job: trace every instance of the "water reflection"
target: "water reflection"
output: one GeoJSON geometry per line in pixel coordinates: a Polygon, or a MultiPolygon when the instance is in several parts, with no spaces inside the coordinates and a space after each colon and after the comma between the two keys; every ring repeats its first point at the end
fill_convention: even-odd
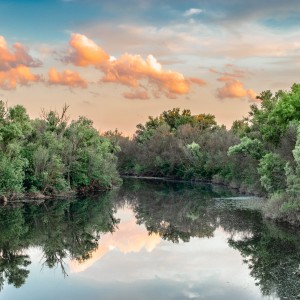
{"type": "Polygon", "coordinates": [[[76,260],[72,260],[70,263],[71,272],[80,272],[84,271],[91,266],[109,252],[109,251],[117,249],[119,251],[124,254],[131,253],[135,253],[140,252],[143,248],[150,253],[160,242],[160,236],[157,234],[153,234],[149,235],[146,230],[142,227],[137,225],[136,221],[131,209],[127,208],[123,208],[122,210],[117,213],[117,217],[121,220],[118,226],[118,230],[112,234],[107,234],[102,237],[98,248],[95,252],[91,254],[92,258],[84,262],[76,260]]]}
{"type": "MultiPolygon", "coordinates": [[[[120,208],[126,202],[130,204],[136,215],[137,223],[145,225],[149,233],[158,233],[163,239],[174,242],[181,240],[185,242],[189,241],[191,237],[212,237],[215,230],[220,225],[225,228],[228,232],[235,233],[236,231],[245,233],[252,230],[256,223],[261,221],[259,213],[236,206],[229,205],[227,206],[220,205],[220,197],[224,198],[223,202],[227,202],[226,197],[234,196],[234,192],[220,187],[208,185],[189,185],[181,183],[159,182],[140,181],[136,182],[127,181],[121,189],[117,202],[120,208]]],[[[228,204],[233,204],[229,201],[228,204]]]]}
{"type": "Polygon", "coordinates": [[[129,180],[124,187],[124,195],[118,199],[119,203],[129,202],[136,214],[138,224],[145,224],[149,233],[157,233],[164,239],[174,242],[182,241],[187,242],[193,237],[212,237],[217,228],[222,227],[230,236],[227,241],[231,247],[238,250],[244,259],[244,263],[248,264],[251,276],[255,278],[257,286],[259,285],[263,295],[270,295],[277,296],[281,299],[300,299],[300,279],[296,272],[300,266],[300,240],[299,231],[292,230],[262,219],[260,213],[252,209],[247,209],[249,203],[243,199],[235,201],[227,201],[226,197],[234,196],[234,193],[222,188],[209,185],[192,185],[187,188],[187,184],[176,184],[156,182],[144,182],[138,181],[132,184],[129,180]]]}
{"type": "Polygon", "coordinates": [[[25,223],[22,212],[19,208],[15,209],[10,209],[5,207],[1,207],[0,210],[0,281],[0,290],[2,289],[6,279],[9,284],[12,284],[16,287],[20,287],[25,281],[29,274],[29,272],[26,268],[30,263],[28,255],[24,255],[22,251],[27,245],[24,239],[25,236],[28,231],[28,227],[25,223]]]}
{"type": "Polygon", "coordinates": [[[101,197],[101,201],[91,198],[70,201],[50,201],[39,205],[25,204],[20,204],[14,207],[5,206],[0,208],[0,289],[2,289],[5,281],[19,288],[24,283],[30,272],[26,268],[31,262],[28,255],[23,254],[28,247],[40,247],[43,254],[42,264],[50,268],[55,267],[59,265],[63,273],[66,275],[64,259],[70,258],[82,262],[90,258],[92,252],[98,248],[98,242],[101,233],[113,232],[119,220],[113,216],[115,211],[111,201],[109,195],[101,197]]]}
{"type": "Polygon", "coordinates": [[[296,273],[300,262],[300,242],[299,233],[263,220],[259,212],[248,208],[249,202],[242,198],[231,198],[236,194],[224,188],[207,185],[188,185],[180,183],[134,180],[126,180],[120,190],[109,193],[100,197],[76,200],[47,202],[39,205],[25,204],[13,207],[0,207],[0,288],[6,283],[19,287],[24,284],[29,274],[30,259],[25,250],[29,247],[39,247],[43,254],[42,264],[51,268],[59,265],[63,272],[69,272],[70,276],[66,281],[76,274],[89,273],[89,280],[99,280],[98,285],[105,280],[118,280],[114,268],[121,265],[124,269],[123,278],[150,280],[143,288],[144,293],[151,285],[170,287],[171,281],[174,294],[183,282],[181,270],[186,270],[188,275],[184,282],[189,283],[182,287],[181,296],[177,295],[174,299],[197,298],[218,299],[218,289],[222,291],[222,299],[230,299],[236,295],[241,299],[262,299],[262,295],[271,296],[277,299],[296,299],[300,292],[300,280],[296,273]],[[245,264],[249,267],[251,275],[261,290],[261,295],[249,296],[239,285],[238,281],[248,273],[239,274],[241,269],[235,255],[237,250],[240,254],[245,264]],[[131,255],[150,251],[155,259],[155,264],[147,258],[140,256],[138,265],[131,255]],[[228,276],[231,280],[235,280],[237,285],[234,292],[223,286],[228,276]],[[170,248],[173,243],[188,246],[179,248],[170,248]],[[126,260],[117,256],[118,253],[127,254],[126,260]],[[96,265],[106,257],[107,259],[100,268],[96,265]],[[142,277],[140,266],[142,262],[145,273],[142,277]],[[155,280],[157,273],[161,277],[159,281],[155,280]],[[223,243],[224,237],[229,248],[223,243]],[[203,257],[197,257],[197,251],[203,257]],[[183,251],[180,256],[177,251],[183,251]]]}

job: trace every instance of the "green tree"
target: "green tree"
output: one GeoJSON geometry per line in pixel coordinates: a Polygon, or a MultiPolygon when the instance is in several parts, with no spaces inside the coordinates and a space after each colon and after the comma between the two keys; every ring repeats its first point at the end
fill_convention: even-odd
{"type": "Polygon", "coordinates": [[[255,159],[259,159],[263,156],[264,152],[263,145],[258,139],[251,139],[247,137],[243,137],[240,143],[236,145],[232,146],[228,149],[228,155],[233,155],[239,153],[243,155],[248,155],[253,158],[255,159]]]}
{"type": "Polygon", "coordinates": [[[273,193],[276,191],[283,191],[286,187],[285,170],[284,172],[285,163],[278,154],[272,153],[271,152],[264,155],[261,159],[259,163],[258,170],[259,175],[261,176],[260,179],[262,185],[268,193],[273,193]]]}

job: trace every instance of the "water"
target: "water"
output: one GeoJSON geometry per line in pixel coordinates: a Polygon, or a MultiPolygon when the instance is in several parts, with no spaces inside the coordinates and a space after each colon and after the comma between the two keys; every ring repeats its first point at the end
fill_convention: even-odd
{"type": "Polygon", "coordinates": [[[8,206],[0,207],[0,299],[75,299],[231,299],[300,299],[300,278],[297,274],[300,262],[300,239],[299,232],[283,227],[262,219],[259,209],[260,200],[250,197],[242,197],[234,192],[222,187],[207,185],[135,180],[126,179],[121,189],[104,194],[82,199],[59,200],[36,204],[16,204],[12,207],[8,206]]]}

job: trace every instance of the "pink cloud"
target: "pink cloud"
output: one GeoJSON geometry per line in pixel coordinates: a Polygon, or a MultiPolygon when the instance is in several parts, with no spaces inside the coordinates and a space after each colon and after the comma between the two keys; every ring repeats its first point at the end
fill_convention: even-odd
{"type": "MultiPolygon", "coordinates": [[[[162,69],[162,65],[158,62],[154,56],[148,55],[145,60],[139,55],[134,55],[126,53],[117,58],[110,56],[99,47],[95,42],[80,34],[73,34],[69,43],[71,48],[68,56],[64,58],[65,62],[73,63],[75,65],[85,67],[91,65],[105,73],[100,82],[111,83],[118,83],[135,89],[142,88],[146,88],[152,91],[153,95],[162,94],[172,99],[176,95],[189,94],[191,84],[203,85],[204,81],[197,78],[185,78],[181,73],[162,69]]],[[[124,96],[131,99],[135,94],[131,93],[125,93],[124,96]]],[[[142,99],[145,99],[146,95],[144,92],[142,99]]]]}
{"type": "Polygon", "coordinates": [[[147,92],[146,91],[136,90],[135,91],[129,92],[127,92],[123,93],[123,96],[128,99],[135,99],[148,100],[149,98],[149,96],[147,92]]]}
{"type": "Polygon", "coordinates": [[[48,73],[49,78],[48,83],[52,85],[62,85],[66,86],[73,87],[87,88],[87,82],[76,72],[68,70],[66,70],[60,73],[55,68],[51,68],[48,73]]]}

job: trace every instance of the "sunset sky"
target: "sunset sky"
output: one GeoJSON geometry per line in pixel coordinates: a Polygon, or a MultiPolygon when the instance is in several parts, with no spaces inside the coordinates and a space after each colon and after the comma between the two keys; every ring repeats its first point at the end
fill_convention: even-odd
{"type": "Polygon", "coordinates": [[[89,0],[54,0],[50,1],[18,0],[0,1],[0,97],[10,105],[23,104],[32,118],[39,117],[42,108],[60,110],[65,103],[70,105],[69,115],[73,118],[83,115],[93,120],[96,128],[101,132],[117,128],[126,135],[134,133],[136,124],[145,122],[149,115],[155,116],[166,110],[176,107],[191,109],[193,114],[210,113],[215,115],[218,123],[230,126],[232,121],[246,116],[251,103],[257,102],[256,95],[265,90],[287,89],[295,82],[300,82],[300,1],[259,0],[204,0],[200,1],[166,0],[121,0],[111,1],[89,0]]]}

